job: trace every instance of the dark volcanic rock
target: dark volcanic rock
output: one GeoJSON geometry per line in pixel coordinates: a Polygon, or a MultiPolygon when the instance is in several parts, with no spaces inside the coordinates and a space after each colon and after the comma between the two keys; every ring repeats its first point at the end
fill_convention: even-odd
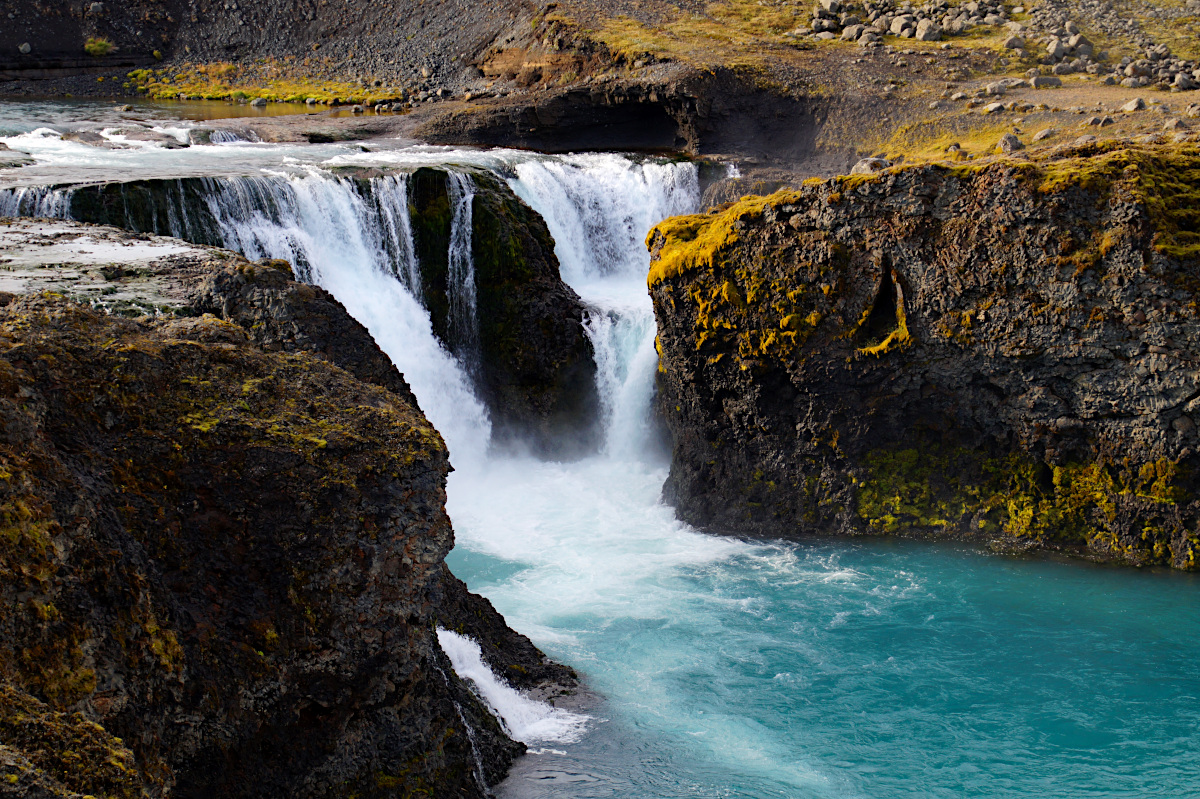
{"type": "Polygon", "coordinates": [[[1052,546],[1117,560],[1195,568],[1200,550],[1196,413],[1200,413],[1200,328],[1196,300],[1200,285],[1196,210],[1200,196],[1200,152],[1194,148],[1124,149],[1113,143],[1049,155],[1037,162],[1000,161],[977,167],[922,166],[839,179],[741,203],[717,214],[668,220],[651,236],[656,259],[650,275],[661,344],[660,406],[673,434],[674,458],[666,492],[683,519],[710,529],[773,535],[840,532],[886,532],[974,537],[1002,546],[1052,546]]]}
{"type": "Polygon", "coordinates": [[[449,252],[453,212],[446,171],[424,168],[411,175],[410,190],[414,238],[422,275],[422,299],[431,314],[434,330],[441,340],[467,363],[477,359],[477,383],[492,413],[496,437],[525,440],[543,454],[577,455],[595,443],[598,400],[595,391],[595,367],[590,343],[583,329],[583,303],[576,293],[562,281],[552,239],[544,221],[490,173],[472,173],[476,194],[473,202],[471,239],[475,276],[478,328],[477,345],[456,327],[451,308],[452,287],[449,272],[449,252]],[[467,350],[478,345],[477,356],[467,350]]]}
{"type": "MultiPolygon", "coordinates": [[[[573,685],[571,671],[554,666],[448,572],[443,561],[454,540],[444,509],[447,457],[441,438],[412,403],[403,380],[362,329],[324,291],[290,281],[276,263],[251,264],[229,252],[207,251],[161,258],[130,279],[166,314],[156,321],[117,318],[50,294],[0,296],[0,728],[0,767],[7,796],[391,796],[433,790],[437,796],[481,796],[520,751],[453,673],[434,636],[435,623],[488,636],[484,655],[500,673],[512,664],[542,667],[529,681],[573,685]],[[208,306],[233,319],[191,315],[208,306]]],[[[78,226],[94,241],[128,234],[78,226]]],[[[79,283],[78,271],[61,266],[65,288],[79,283]]]]}
{"type": "Polygon", "coordinates": [[[417,401],[407,383],[362,325],[352,318],[335,298],[322,288],[293,281],[290,264],[279,260],[267,260],[252,264],[237,264],[231,268],[209,271],[195,286],[190,302],[192,310],[214,314],[237,324],[244,329],[256,345],[267,351],[309,351],[349,372],[360,380],[386,388],[416,407],[417,401]]]}

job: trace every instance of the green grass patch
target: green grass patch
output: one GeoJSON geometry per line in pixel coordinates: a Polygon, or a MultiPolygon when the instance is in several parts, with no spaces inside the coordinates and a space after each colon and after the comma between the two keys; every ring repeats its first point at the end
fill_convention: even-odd
{"type": "Polygon", "coordinates": [[[114,44],[108,39],[103,37],[92,37],[87,39],[84,45],[84,50],[89,56],[96,57],[102,57],[108,55],[116,49],[114,44]]]}

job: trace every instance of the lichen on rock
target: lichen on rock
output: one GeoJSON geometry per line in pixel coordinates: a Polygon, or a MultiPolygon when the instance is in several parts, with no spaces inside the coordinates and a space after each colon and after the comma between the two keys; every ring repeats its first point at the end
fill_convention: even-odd
{"type": "MultiPolygon", "coordinates": [[[[488,661],[500,674],[512,663],[537,671],[523,686],[574,686],[574,674],[548,660],[445,569],[453,535],[444,507],[448,462],[444,444],[412,400],[403,379],[341,305],[319,289],[290,281],[286,264],[247,261],[231,253],[207,250],[145,265],[151,288],[174,310],[138,320],[108,315],[53,293],[0,294],[0,738],[0,789],[17,796],[303,796],[483,795],[522,750],[455,675],[436,641],[435,624],[489,633],[488,661]]],[[[93,239],[118,232],[84,227],[93,239]]]]}
{"type": "Polygon", "coordinates": [[[1200,152],[1193,146],[1131,146],[1109,142],[969,166],[923,165],[821,181],[763,198],[751,198],[708,215],[669,220],[652,232],[650,285],[660,329],[660,405],[674,438],[673,468],[665,490],[685,520],[713,529],[780,535],[875,532],[976,538],[1002,548],[1050,547],[1125,562],[1195,569],[1200,543],[1195,475],[1199,386],[1193,354],[1200,343],[1195,195],[1200,189],[1200,152]]]}

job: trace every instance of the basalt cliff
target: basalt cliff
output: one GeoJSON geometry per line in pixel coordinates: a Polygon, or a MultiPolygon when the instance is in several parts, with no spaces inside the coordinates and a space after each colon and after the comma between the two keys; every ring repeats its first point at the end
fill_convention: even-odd
{"type": "Polygon", "coordinates": [[[365,797],[407,795],[482,796],[522,750],[456,675],[436,642],[436,625],[479,637],[491,667],[520,687],[569,691],[574,675],[548,660],[446,569],[453,533],[444,507],[447,449],[417,406],[404,380],[357,322],[322,289],[294,282],[286,262],[250,262],[232,253],[71,223],[8,222],[4,230],[9,266],[0,303],[0,789],[7,796],[365,797]],[[114,249],[101,266],[64,254],[74,241],[84,253],[102,244],[114,249]]]}
{"type": "Polygon", "coordinates": [[[652,232],[650,285],[660,332],[659,403],[673,437],[674,457],[665,492],[683,519],[711,530],[784,537],[835,532],[950,536],[985,541],[1000,549],[1050,548],[1117,561],[1195,569],[1200,552],[1197,413],[1200,409],[1200,237],[1200,151],[1192,146],[1157,147],[1110,143],[1061,148],[977,165],[943,162],[838,178],[664,223],[652,232]]]}

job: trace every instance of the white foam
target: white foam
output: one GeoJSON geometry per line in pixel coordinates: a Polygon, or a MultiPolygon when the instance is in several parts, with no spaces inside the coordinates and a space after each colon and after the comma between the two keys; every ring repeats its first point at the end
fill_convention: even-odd
{"type": "Polygon", "coordinates": [[[590,717],[565,710],[529,698],[496,676],[482,659],[480,646],[468,637],[438,627],[437,632],[439,643],[450,660],[457,675],[472,684],[477,694],[501,722],[511,738],[527,744],[550,742],[568,743],[578,740],[583,733],[590,717]]]}

